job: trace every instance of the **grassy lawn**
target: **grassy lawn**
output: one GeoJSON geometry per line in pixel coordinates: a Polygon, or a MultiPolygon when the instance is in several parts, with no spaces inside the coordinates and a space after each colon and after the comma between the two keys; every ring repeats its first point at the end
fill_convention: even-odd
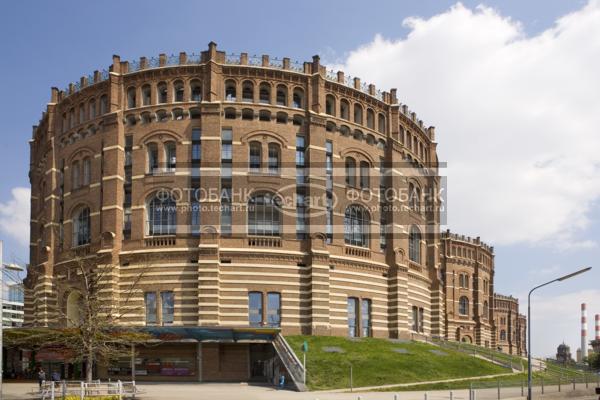
{"type": "Polygon", "coordinates": [[[359,340],[352,340],[340,337],[310,336],[286,336],[287,340],[298,356],[302,360],[301,346],[304,341],[308,342],[309,349],[307,355],[307,384],[311,390],[346,388],[350,387],[350,365],[352,365],[354,387],[416,382],[507,373],[508,369],[456,351],[418,342],[410,342],[396,343],[383,339],[364,338],[359,340]],[[344,353],[334,353],[322,351],[324,347],[338,347],[344,353]],[[433,354],[431,350],[442,352],[445,355],[433,354]],[[398,349],[404,349],[405,354],[397,352],[398,349]]]}

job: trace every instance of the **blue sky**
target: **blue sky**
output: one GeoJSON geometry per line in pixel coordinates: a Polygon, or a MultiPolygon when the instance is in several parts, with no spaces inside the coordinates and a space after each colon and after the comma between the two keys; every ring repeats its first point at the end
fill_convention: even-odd
{"type": "MultiPolygon", "coordinates": [[[[4,231],[0,226],[0,239],[5,240],[5,258],[24,262],[28,261],[28,249],[11,233],[10,215],[15,209],[12,190],[18,187],[28,187],[28,142],[32,125],[36,124],[49,98],[51,86],[63,87],[96,69],[107,68],[114,53],[126,60],[163,53],[196,52],[204,50],[211,39],[228,52],[287,56],[297,60],[310,60],[313,54],[320,54],[324,60],[349,68],[347,72],[387,88],[386,83],[398,87],[400,100],[409,99],[418,113],[424,112],[427,123],[436,126],[441,158],[449,161],[448,180],[450,194],[470,189],[461,178],[460,160],[454,163],[457,175],[453,177],[452,160],[457,160],[456,146],[449,143],[471,140],[459,132],[470,132],[435,112],[436,96],[429,96],[424,100],[405,82],[406,76],[384,71],[381,65],[366,65],[361,61],[365,54],[378,56],[382,48],[408,55],[409,41],[433,31],[437,25],[451,26],[462,18],[477,19],[472,14],[449,11],[456,3],[452,1],[307,1],[290,3],[270,1],[187,2],[130,1],[94,3],[71,1],[39,2],[7,2],[0,17],[0,35],[1,39],[0,76],[5,95],[0,97],[3,144],[0,148],[0,211],[0,224],[4,220],[4,231]],[[402,23],[408,17],[418,18],[419,24],[402,23]],[[437,15],[446,15],[446,19],[431,19],[437,15]],[[384,43],[376,41],[377,34],[384,43]]],[[[510,226],[499,232],[489,228],[496,221],[460,213],[452,216],[454,206],[464,203],[461,196],[450,197],[449,220],[453,230],[460,228],[473,235],[490,232],[491,238],[481,237],[496,247],[496,290],[522,297],[532,285],[583,265],[597,268],[583,278],[548,288],[538,300],[546,305],[539,308],[544,317],[534,321],[539,330],[553,330],[544,335],[534,353],[552,354],[557,344],[565,340],[575,349],[578,345],[578,302],[589,301],[589,314],[600,313],[600,266],[594,264],[600,257],[600,252],[595,242],[600,233],[598,196],[590,195],[585,198],[585,211],[573,212],[577,228],[565,225],[565,219],[552,220],[553,229],[532,230],[535,240],[521,239],[516,232],[530,232],[522,227],[515,227],[515,240],[511,240],[510,226]],[[559,241],[572,241],[580,244],[572,248],[565,248],[559,241]]],[[[479,3],[491,8],[502,36],[520,23],[520,37],[506,39],[503,45],[518,40],[532,46],[531,38],[545,39],[544,33],[556,26],[556,20],[565,15],[583,9],[587,3],[582,1],[463,1],[464,9],[476,14],[479,3]]],[[[562,152],[555,147],[546,151],[541,161],[561,160],[562,152]]],[[[547,143],[557,140],[556,134],[550,133],[535,138],[547,143]]],[[[527,226],[545,225],[545,219],[533,219],[527,226]]],[[[440,77],[440,87],[453,78],[449,73],[440,77]]],[[[549,170],[546,179],[565,179],[549,170]]],[[[468,102],[475,94],[459,93],[468,102]]],[[[539,189],[540,202],[544,202],[546,191],[539,189]]],[[[600,86],[597,79],[583,84],[600,86]]],[[[600,54],[596,46],[591,53],[594,57],[600,54]]],[[[496,193],[496,206],[503,201],[496,193]]],[[[437,48],[432,44],[423,53],[437,48]]],[[[589,50],[581,49],[581,54],[590,54],[589,50]]]]}

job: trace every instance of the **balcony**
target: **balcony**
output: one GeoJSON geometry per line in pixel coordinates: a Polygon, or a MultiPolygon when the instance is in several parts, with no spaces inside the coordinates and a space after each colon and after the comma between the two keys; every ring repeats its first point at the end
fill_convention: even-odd
{"type": "Polygon", "coordinates": [[[176,244],[176,237],[174,236],[155,236],[153,237],[149,237],[145,239],[144,238],[144,243],[145,247],[166,247],[175,246],[176,244]]]}
{"type": "Polygon", "coordinates": [[[248,247],[271,247],[278,248],[282,247],[281,240],[280,238],[272,237],[248,237],[248,247]]]}
{"type": "Polygon", "coordinates": [[[366,258],[370,259],[371,257],[371,252],[369,249],[356,247],[346,246],[345,249],[345,255],[356,257],[366,258]]]}

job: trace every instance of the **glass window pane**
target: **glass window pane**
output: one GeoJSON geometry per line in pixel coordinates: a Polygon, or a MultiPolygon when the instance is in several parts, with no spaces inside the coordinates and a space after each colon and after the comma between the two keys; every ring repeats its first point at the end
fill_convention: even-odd
{"type": "Polygon", "coordinates": [[[172,324],[174,320],[174,294],[171,290],[167,292],[161,292],[162,317],[162,321],[163,325],[166,324],[172,324]]]}
{"type": "Polygon", "coordinates": [[[152,292],[145,293],[146,320],[146,324],[157,324],[157,312],[156,297],[156,293],[152,292]]]}
{"type": "Polygon", "coordinates": [[[258,292],[250,292],[248,296],[248,315],[250,327],[251,326],[257,327],[262,325],[262,316],[263,312],[262,307],[263,309],[262,302],[262,293],[258,292]]]}

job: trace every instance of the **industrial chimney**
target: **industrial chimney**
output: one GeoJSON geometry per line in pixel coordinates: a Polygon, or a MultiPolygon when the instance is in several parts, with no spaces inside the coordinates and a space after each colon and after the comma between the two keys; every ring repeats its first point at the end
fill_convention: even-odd
{"type": "MultiPolygon", "coordinates": [[[[585,359],[588,355],[587,332],[587,316],[586,303],[582,303],[581,306],[581,360],[585,359]]],[[[598,334],[598,332],[595,333],[598,334]]]]}

